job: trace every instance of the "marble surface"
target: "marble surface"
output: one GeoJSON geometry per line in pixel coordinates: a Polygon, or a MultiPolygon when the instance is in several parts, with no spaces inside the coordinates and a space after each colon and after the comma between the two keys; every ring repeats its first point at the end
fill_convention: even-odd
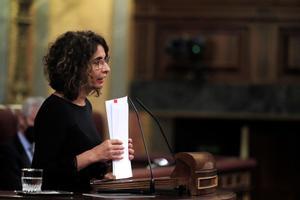
{"type": "Polygon", "coordinates": [[[239,112],[258,114],[275,114],[296,115],[300,114],[300,85],[250,85],[216,84],[205,84],[197,82],[189,81],[134,81],[131,86],[129,95],[133,98],[138,97],[145,105],[153,110],[166,111],[187,111],[212,112],[216,113],[220,112],[225,113],[241,113],[239,112]]]}

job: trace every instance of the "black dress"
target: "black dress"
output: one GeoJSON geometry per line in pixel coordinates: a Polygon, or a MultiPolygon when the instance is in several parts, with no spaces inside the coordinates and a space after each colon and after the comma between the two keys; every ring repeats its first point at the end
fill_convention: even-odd
{"type": "Polygon", "coordinates": [[[32,166],[34,168],[40,168],[44,170],[43,177],[43,182],[42,189],[47,190],[61,190],[79,192],[86,192],[91,189],[89,183],[91,179],[96,178],[101,179],[106,172],[107,167],[106,164],[101,162],[93,164],[77,172],[76,161],[76,156],[94,147],[102,142],[99,133],[97,133],[92,117],[92,107],[89,101],[86,99],[86,106],[78,106],[62,98],[55,95],[51,95],[45,100],[38,113],[35,120],[35,151],[32,166]]]}

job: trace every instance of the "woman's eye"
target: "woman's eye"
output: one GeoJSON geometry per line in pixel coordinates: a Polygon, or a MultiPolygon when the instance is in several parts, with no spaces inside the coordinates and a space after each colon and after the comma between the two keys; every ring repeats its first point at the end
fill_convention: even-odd
{"type": "Polygon", "coordinates": [[[99,61],[96,61],[92,64],[97,65],[101,64],[100,63],[99,61]]]}

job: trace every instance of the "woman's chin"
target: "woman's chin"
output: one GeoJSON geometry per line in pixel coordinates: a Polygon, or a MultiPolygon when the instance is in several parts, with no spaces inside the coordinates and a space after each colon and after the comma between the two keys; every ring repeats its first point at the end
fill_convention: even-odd
{"type": "Polygon", "coordinates": [[[97,90],[101,90],[103,88],[103,84],[95,84],[93,88],[97,90]]]}

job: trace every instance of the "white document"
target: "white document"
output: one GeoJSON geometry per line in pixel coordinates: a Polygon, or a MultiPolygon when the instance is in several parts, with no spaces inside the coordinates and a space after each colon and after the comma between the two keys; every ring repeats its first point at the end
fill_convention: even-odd
{"type": "Polygon", "coordinates": [[[110,139],[118,139],[122,141],[123,142],[124,150],[123,159],[117,161],[113,161],[112,164],[113,175],[115,175],[116,179],[119,179],[132,177],[132,173],[131,162],[129,159],[128,146],[128,115],[129,117],[128,109],[128,105],[127,96],[121,98],[105,101],[106,109],[110,139]]]}

